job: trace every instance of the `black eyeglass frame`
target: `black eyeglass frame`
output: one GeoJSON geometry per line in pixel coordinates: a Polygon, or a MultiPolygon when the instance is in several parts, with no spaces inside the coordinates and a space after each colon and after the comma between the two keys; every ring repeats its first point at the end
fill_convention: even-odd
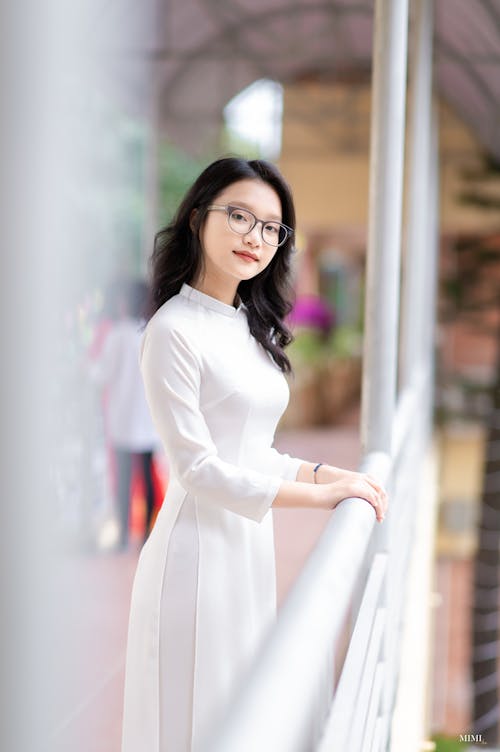
{"type": "Polygon", "coordinates": [[[218,211],[225,211],[227,216],[228,224],[232,232],[242,236],[246,235],[252,231],[256,225],[260,223],[260,231],[263,242],[273,247],[280,247],[293,235],[294,231],[293,229],[283,223],[276,220],[267,219],[267,220],[257,218],[255,214],[249,209],[235,205],[222,205],[212,204],[207,207],[207,211],[215,210],[218,211]],[[254,221],[250,228],[244,232],[240,233],[229,225],[230,215],[235,210],[240,210],[252,216],[254,221]],[[270,223],[278,225],[285,230],[285,238],[275,245],[266,241],[263,234],[264,230],[264,225],[270,223]]]}

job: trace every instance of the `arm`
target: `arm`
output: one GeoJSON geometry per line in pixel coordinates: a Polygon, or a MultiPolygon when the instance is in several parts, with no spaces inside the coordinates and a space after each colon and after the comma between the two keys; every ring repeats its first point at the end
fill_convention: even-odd
{"type": "Polygon", "coordinates": [[[147,399],[153,420],[164,445],[171,469],[185,490],[208,503],[220,506],[257,521],[261,521],[273,502],[281,483],[281,477],[276,473],[265,474],[251,469],[243,468],[223,460],[219,456],[199,404],[201,376],[200,364],[190,344],[182,333],[174,330],[162,321],[154,321],[146,332],[142,350],[141,367],[147,399]]]}
{"type": "MultiPolygon", "coordinates": [[[[334,468],[341,475],[334,481],[320,482],[298,480],[294,482],[283,481],[273,502],[273,507],[294,508],[311,508],[329,510],[334,509],[340,501],[352,497],[364,499],[373,506],[379,522],[383,521],[388,503],[386,492],[372,477],[364,474],[334,468]]],[[[303,463],[298,473],[306,476],[307,470],[311,476],[315,466],[311,463],[303,463]]]]}

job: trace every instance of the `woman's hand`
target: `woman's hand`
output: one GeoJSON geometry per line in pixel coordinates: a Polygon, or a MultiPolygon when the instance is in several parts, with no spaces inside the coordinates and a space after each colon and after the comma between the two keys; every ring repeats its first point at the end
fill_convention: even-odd
{"type": "Polygon", "coordinates": [[[316,483],[313,474],[314,464],[304,462],[300,467],[295,481],[282,481],[280,488],[273,502],[273,507],[323,509],[330,510],[334,509],[341,500],[353,497],[364,499],[374,507],[377,519],[380,523],[384,518],[388,503],[386,491],[374,477],[368,474],[345,470],[328,465],[321,465],[316,473],[316,483]]]}
{"type": "Polygon", "coordinates": [[[320,496],[320,504],[323,508],[334,509],[340,501],[350,497],[362,498],[373,506],[377,517],[377,521],[382,522],[386,512],[388,504],[387,494],[377,480],[370,475],[351,471],[341,471],[335,468],[342,476],[332,482],[322,482],[317,492],[320,496]]]}

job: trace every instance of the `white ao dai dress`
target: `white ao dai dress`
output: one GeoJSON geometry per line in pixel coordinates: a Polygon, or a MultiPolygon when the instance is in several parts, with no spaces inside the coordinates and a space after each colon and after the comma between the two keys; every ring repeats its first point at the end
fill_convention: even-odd
{"type": "Polygon", "coordinates": [[[276,606],[273,524],[271,506],[283,479],[294,480],[302,460],[279,453],[272,447],[276,426],[289,400],[289,389],[283,374],[250,332],[243,303],[236,308],[184,284],[179,294],[167,301],[150,320],[144,334],[141,367],[151,414],[164,445],[170,467],[169,489],[149,539],[141,551],[133,588],[127,650],[122,752],[201,752],[204,740],[216,725],[275,618],[276,606]]]}

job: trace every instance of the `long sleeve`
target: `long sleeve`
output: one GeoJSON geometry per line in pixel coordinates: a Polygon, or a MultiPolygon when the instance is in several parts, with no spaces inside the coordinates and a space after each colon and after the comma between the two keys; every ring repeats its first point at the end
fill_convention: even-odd
{"type": "Polygon", "coordinates": [[[268,475],[251,469],[239,467],[220,458],[204,417],[200,409],[200,363],[183,335],[162,322],[157,322],[147,330],[143,345],[141,367],[147,399],[155,425],[162,440],[173,472],[185,490],[209,503],[218,505],[256,521],[261,521],[271,505],[279,489],[281,478],[279,471],[268,475]]]}
{"type": "Polygon", "coordinates": [[[296,480],[297,474],[300,467],[305,461],[301,459],[290,456],[288,453],[281,453],[273,447],[271,447],[267,450],[269,465],[269,470],[277,474],[283,479],[292,481],[296,480]]]}

